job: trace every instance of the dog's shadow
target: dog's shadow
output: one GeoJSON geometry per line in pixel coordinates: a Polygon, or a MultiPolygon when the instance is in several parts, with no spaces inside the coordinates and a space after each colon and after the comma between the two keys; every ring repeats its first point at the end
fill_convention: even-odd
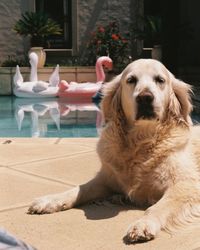
{"type": "Polygon", "coordinates": [[[79,209],[83,210],[87,219],[92,220],[97,220],[106,219],[114,217],[123,211],[134,210],[142,210],[134,206],[134,204],[132,203],[127,199],[123,196],[119,195],[115,195],[106,199],[93,201],[87,204],[79,207],[79,209]]]}

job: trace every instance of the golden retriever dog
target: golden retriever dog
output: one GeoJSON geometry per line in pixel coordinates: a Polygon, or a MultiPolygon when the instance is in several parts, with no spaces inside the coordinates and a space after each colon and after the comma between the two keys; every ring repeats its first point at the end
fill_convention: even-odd
{"type": "Polygon", "coordinates": [[[124,238],[125,242],[130,243],[152,240],[162,229],[169,229],[175,226],[185,224],[200,215],[200,129],[192,125],[190,114],[192,108],[190,96],[191,90],[189,85],[175,78],[165,67],[162,63],[151,59],[140,59],[129,64],[121,74],[105,85],[102,109],[105,121],[105,126],[98,141],[97,149],[102,165],[101,169],[94,179],[85,184],[81,185],[63,193],[46,196],[35,200],[29,208],[29,213],[50,213],[68,209],[95,199],[106,197],[116,193],[125,195],[138,207],[148,207],[143,216],[132,224],[124,238]]]}

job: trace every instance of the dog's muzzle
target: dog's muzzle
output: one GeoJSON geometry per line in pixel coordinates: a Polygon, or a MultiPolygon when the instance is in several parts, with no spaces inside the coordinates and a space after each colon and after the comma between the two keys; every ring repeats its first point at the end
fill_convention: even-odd
{"type": "Polygon", "coordinates": [[[136,101],[138,106],[137,115],[136,119],[150,119],[155,118],[155,114],[153,105],[154,97],[152,93],[153,92],[147,91],[143,91],[136,97],[136,101]]]}

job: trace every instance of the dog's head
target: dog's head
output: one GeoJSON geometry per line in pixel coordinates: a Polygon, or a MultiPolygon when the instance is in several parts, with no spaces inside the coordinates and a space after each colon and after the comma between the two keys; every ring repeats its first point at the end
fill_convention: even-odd
{"type": "Polygon", "coordinates": [[[166,68],[163,64],[158,61],[151,59],[141,59],[133,62],[126,67],[122,73],[115,78],[111,82],[106,84],[104,91],[104,97],[102,103],[102,109],[105,117],[105,121],[108,121],[120,116],[120,119],[125,119],[128,121],[134,121],[142,119],[148,120],[153,119],[163,121],[169,116],[183,120],[189,124],[191,123],[190,114],[192,107],[190,97],[191,87],[187,84],[175,78],[166,68]]]}

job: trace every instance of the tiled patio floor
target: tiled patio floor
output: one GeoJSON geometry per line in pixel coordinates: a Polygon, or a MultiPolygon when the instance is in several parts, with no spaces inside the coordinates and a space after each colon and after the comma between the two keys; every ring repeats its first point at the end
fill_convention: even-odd
{"type": "Polygon", "coordinates": [[[6,139],[2,138],[0,141],[0,174],[1,178],[0,185],[0,226],[4,228],[11,233],[40,250],[96,250],[100,249],[105,250],[121,250],[125,249],[148,250],[189,250],[200,249],[200,226],[180,231],[172,235],[163,232],[153,241],[146,243],[134,245],[125,245],[122,240],[124,234],[129,224],[143,214],[144,212],[130,207],[124,207],[106,202],[101,205],[91,204],[59,213],[44,215],[31,215],[27,214],[27,208],[31,201],[36,197],[52,193],[63,191],[88,180],[98,171],[100,164],[95,151],[96,143],[97,139],[9,139],[11,143],[5,143],[6,139]]]}

